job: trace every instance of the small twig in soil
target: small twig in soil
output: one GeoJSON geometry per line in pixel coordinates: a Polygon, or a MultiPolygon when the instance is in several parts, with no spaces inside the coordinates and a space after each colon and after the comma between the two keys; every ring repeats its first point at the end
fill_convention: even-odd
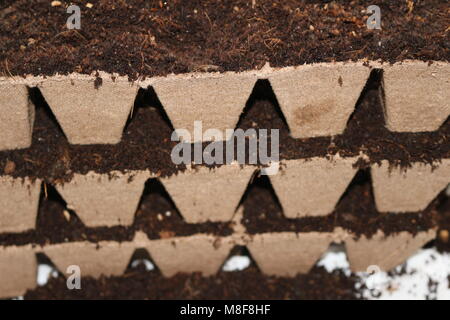
{"type": "Polygon", "coordinates": [[[46,182],[45,181],[43,185],[44,189],[44,193],[45,199],[48,199],[48,195],[46,182]]]}
{"type": "Polygon", "coordinates": [[[8,64],[8,59],[5,59],[4,63],[6,72],[8,73],[10,77],[13,77],[12,73],[10,71],[8,64]]]}

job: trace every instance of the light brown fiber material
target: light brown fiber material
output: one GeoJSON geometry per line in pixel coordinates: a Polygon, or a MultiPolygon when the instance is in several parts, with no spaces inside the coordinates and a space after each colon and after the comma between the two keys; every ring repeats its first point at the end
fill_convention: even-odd
{"type": "Polygon", "coordinates": [[[269,76],[269,80],[276,95],[282,111],[288,123],[292,137],[297,138],[303,138],[336,135],[343,132],[350,116],[353,112],[357,101],[368,79],[371,69],[360,62],[355,63],[321,63],[288,68],[283,68],[269,76]]]}
{"type": "Polygon", "coordinates": [[[371,171],[375,201],[377,208],[380,212],[417,212],[425,209],[428,205],[450,182],[450,159],[444,159],[439,163],[434,164],[434,168],[430,164],[414,163],[411,168],[403,169],[399,167],[390,168],[387,161],[383,161],[380,167],[377,163],[371,167],[371,171]]]}
{"type": "Polygon", "coordinates": [[[242,167],[237,164],[225,165],[215,168],[200,167],[186,170],[168,178],[161,179],[161,181],[187,223],[199,223],[209,221],[226,221],[231,220],[253,173],[256,170],[254,166],[246,166],[242,167]]]}
{"type": "MultiPolygon", "coordinates": [[[[120,141],[139,88],[153,87],[174,129],[187,129],[194,139],[194,121],[202,121],[202,130],[215,129],[222,131],[235,128],[258,79],[269,79],[293,138],[331,136],[343,133],[373,67],[383,69],[384,113],[388,130],[399,132],[424,132],[437,130],[450,115],[450,67],[449,63],[409,61],[393,64],[370,62],[371,68],[360,62],[324,63],[274,69],[267,65],[262,69],[243,72],[209,73],[194,73],[142,79],[130,83],[126,78],[100,73],[101,81],[94,75],[71,74],[67,76],[0,78],[0,151],[30,147],[36,107],[30,102],[28,88],[35,86],[39,88],[71,144],[112,144],[120,141]]],[[[179,237],[167,230],[161,230],[160,239],[150,239],[142,232],[137,232],[134,241],[124,242],[106,241],[95,243],[84,241],[69,243],[0,247],[0,298],[20,295],[36,286],[36,252],[44,252],[64,275],[70,265],[80,266],[81,276],[122,275],[136,249],[145,248],[162,274],[168,278],[180,272],[199,272],[206,276],[217,274],[234,245],[246,245],[261,272],[268,275],[291,276],[308,272],[332,243],[345,243],[352,271],[365,271],[372,266],[387,271],[401,264],[436,236],[436,229],[413,235],[405,231],[387,236],[381,231],[369,238],[363,236],[357,239],[351,232],[338,228],[332,232],[312,232],[304,233],[284,232],[249,235],[241,221],[243,208],[236,210],[258,166],[232,164],[211,168],[204,166],[190,167],[168,177],[160,178],[146,171],[75,174],[71,180],[54,186],[67,203],[87,227],[108,227],[132,224],[148,178],[158,178],[187,223],[235,221],[233,234],[225,237],[203,234],[179,237]]],[[[269,178],[286,218],[325,216],[333,212],[358,170],[352,166],[363,156],[344,158],[337,155],[330,158],[318,157],[307,159],[281,160],[279,172],[269,178]]],[[[450,184],[450,158],[432,164],[412,163],[409,168],[390,167],[387,161],[371,166],[371,176],[376,208],[381,213],[421,212],[450,184]]],[[[35,228],[42,180],[18,179],[8,176],[0,176],[0,233],[24,232],[35,228]]]]}
{"type": "Polygon", "coordinates": [[[12,82],[0,81],[0,151],[5,150],[26,148],[31,145],[34,120],[34,107],[30,101],[28,95],[28,89],[25,85],[12,82]]]}
{"type": "Polygon", "coordinates": [[[114,144],[120,141],[124,127],[133,105],[138,91],[138,86],[122,78],[117,78],[113,81],[109,75],[102,76],[102,84],[95,88],[95,78],[76,74],[66,77],[53,77],[41,82],[38,86],[65,134],[70,144],[114,144]]]}
{"type": "MultiPolygon", "coordinates": [[[[173,76],[155,80],[152,84],[163,106],[175,129],[187,129],[191,134],[191,140],[187,140],[185,136],[183,141],[196,142],[202,141],[204,139],[194,139],[194,121],[202,121],[202,127],[203,131],[210,129],[218,129],[225,133],[225,129],[234,129],[236,126],[241,113],[257,79],[255,75],[251,73],[246,73],[242,74],[229,72],[222,74],[197,74],[173,76]]],[[[223,137],[225,141],[227,137],[223,137]]]]}
{"type": "Polygon", "coordinates": [[[80,242],[57,244],[47,244],[42,247],[22,246],[0,247],[0,298],[17,296],[36,286],[36,262],[35,253],[42,252],[47,255],[61,273],[68,276],[73,273],[67,267],[78,266],[82,277],[118,276],[123,274],[127,267],[135,250],[142,248],[147,250],[156,266],[164,276],[169,277],[179,273],[201,272],[204,276],[212,275],[218,272],[235,245],[246,245],[258,267],[264,274],[280,276],[293,276],[297,274],[307,273],[327,250],[332,243],[345,243],[349,260],[353,271],[366,271],[368,266],[374,266],[379,269],[387,271],[402,263],[437,235],[435,229],[420,233],[415,236],[406,232],[385,236],[381,231],[369,239],[362,237],[356,240],[351,233],[337,227],[333,232],[327,233],[312,232],[308,233],[281,232],[252,235],[236,234],[224,237],[202,234],[184,237],[168,237],[150,241],[144,233],[138,232],[132,242],[102,241],[98,243],[80,242]]]}
{"type": "Polygon", "coordinates": [[[145,171],[134,171],[129,173],[112,172],[109,174],[99,174],[91,172],[85,175],[75,174],[71,181],[62,185],[56,185],[56,188],[67,203],[67,207],[75,211],[79,218],[83,221],[86,226],[90,227],[124,225],[132,225],[135,213],[144,189],[145,182],[149,177],[149,173],[145,171]]]}
{"type": "Polygon", "coordinates": [[[332,233],[317,233],[319,232],[303,233],[282,232],[280,233],[273,233],[259,234],[254,236],[247,246],[252,256],[262,272],[269,275],[284,276],[294,276],[299,273],[306,273],[314,266],[317,261],[335,239],[336,235],[332,233]]]}
{"type": "Polygon", "coordinates": [[[24,179],[17,178],[17,179],[7,176],[2,176],[0,179],[0,233],[22,232],[33,229],[35,228],[40,194],[41,184],[40,180],[32,181],[26,178],[24,179]]]}
{"type": "Polygon", "coordinates": [[[32,289],[36,286],[37,266],[37,262],[34,250],[32,249],[30,245],[19,247],[15,246],[9,247],[0,247],[0,298],[9,298],[23,295],[28,289],[32,289]]]}
{"type": "Polygon", "coordinates": [[[438,129],[450,115],[450,64],[439,62],[430,63],[418,61],[406,61],[401,63],[397,63],[393,65],[383,65],[384,73],[384,82],[386,122],[388,128],[393,131],[404,132],[419,132],[434,131],[438,129]]]}
{"type": "Polygon", "coordinates": [[[428,231],[419,233],[415,236],[407,232],[401,232],[397,234],[386,236],[380,231],[369,239],[364,236],[355,241],[350,234],[346,241],[347,256],[350,263],[351,268],[354,272],[367,271],[367,267],[378,268],[383,271],[388,271],[401,264],[436,236],[436,230],[430,230],[428,231]]]}
{"type": "Polygon", "coordinates": [[[59,244],[48,246],[43,248],[43,252],[50,258],[60,272],[66,274],[69,266],[78,266],[81,272],[81,276],[89,276],[97,278],[101,275],[109,276],[116,275],[121,275],[125,271],[135,249],[133,243],[119,243],[110,241],[98,242],[100,243],[79,242],[59,244]]]}
{"type": "Polygon", "coordinates": [[[206,276],[215,274],[220,268],[233,246],[233,242],[229,239],[200,234],[187,237],[183,237],[171,239],[170,238],[150,241],[146,249],[149,251],[152,258],[161,271],[164,276],[169,277],[174,275],[179,272],[185,272],[189,273],[196,272],[200,272],[206,276]]]}
{"type": "Polygon", "coordinates": [[[103,72],[98,74],[86,75],[75,73],[66,76],[58,75],[49,77],[31,76],[24,78],[0,77],[0,128],[4,134],[0,138],[0,150],[29,147],[34,119],[34,107],[29,103],[27,87],[39,87],[70,143],[75,144],[114,144],[120,141],[123,129],[134,103],[138,88],[153,87],[175,129],[187,129],[191,136],[189,142],[203,140],[202,133],[209,129],[217,129],[223,133],[222,139],[228,139],[225,129],[234,129],[258,78],[269,80],[294,138],[303,138],[336,135],[343,132],[373,68],[384,69],[385,114],[387,127],[393,131],[407,132],[436,131],[450,115],[450,67],[448,63],[440,62],[405,61],[391,65],[374,61],[320,63],[281,68],[271,68],[268,64],[260,70],[253,70],[242,72],[198,72],[150,78],[129,82],[127,78],[103,72]],[[194,136],[194,121],[202,121],[200,136],[194,136]]]}
{"type": "Polygon", "coordinates": [[[316,157],[310,159],[290,160],[282,162],[281,169],[276,175],[270,176],[270,180],[283,209],[284,215],[289,218],[296,218],[308,216],[323,216],[327,215],[333,211],[340,198],[345,191],[357,171],[353,166],[357,159],[356,157],[348,158],[344,158],[336,157],[332,159],[320,158],[316,157]]]}

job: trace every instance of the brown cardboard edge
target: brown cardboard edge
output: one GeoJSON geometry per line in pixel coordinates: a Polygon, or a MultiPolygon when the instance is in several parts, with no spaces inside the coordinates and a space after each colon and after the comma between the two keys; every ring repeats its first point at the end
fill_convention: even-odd
{"type": "MultiPolygon", "coordinates": [[[[215,72],[204,73],[170,74],[164,77],[156,77],[143,79],[139,79],[133,82],[129,82],[127,78],[116,74],[111,74],[104,72],[94,73],[91,75],[86,75],[74,73],[67,75],[57,75],[46,77],[40,76],[14,77],[0,77],[0,87],[5,84],[12,85],[25,85],[31,87],[37,86],[41,87],[48,83],[63,83],[68,84],[67,89],[73,82],[87,82],[93,84],[98,78],[102,78],[105,85],[113,83],[117,85],[122,85],[127,83],[137,90],[138,87],[147,88],[153,85],[157,90],[160,86],[164,87],[172,83],[184,83],[191,84],[198,81],[208,83],[214,83],[219,89],[215,90],[219,94],[227,90],[221,90],[220,84],[216,83],[222,79],[246,79],[250,84],[254,84],[258,79],[268,79],[274,83],[277,77],[286,78],[291,74],[302,73],[308,70],[350,70],[354,67],[364,71],[367,77],[372,68],[376,68],[389,70],[398,66],[407,65],[415,66],[425,64],[421,61],[409,60],[394,64],[393,66],[375,61],[369,61],[362,60],[354,62],[350,61],[346,62],[318,63],[290,67],[278,68],[272,68],[267,64],[261,70],[250,70],[242,72],[227,72],[223,73],[215,72]]],[[[333,117],[333,121],[323,121],[323,116],[331,113],[329,112],[322,112],[320,108],[316,108],[307,114],[311,114],[310,119],[314,125],[310,126],[311,131],[301,129],[298,133],[293,124],[293,116],[290,111],[290,103],[282,103],[283,112],[290,123],[291,130],[294,137],[312,137],[324,135],[335,134],[342,132],[345,127],[346,122],[354,107],[354,103],[361,93],[364,83],[359,90],[354,90],[352,86],[351,91],[356,97],[351,98],[352,103],[347,102],[343,103],[347,106],[345,114],[338,108],[333,117]],[[343,119],[336,121],[336,115],[343,119]],[[311,116],[318,112],[318,116],[311,116]]],[[[114,121],[117,125],[104,125],[103,128],[114,128],[114,130],[102,136],[95,136],[95,130],[78,130],[73,124],[75,118],[65,116],[64,124],[59,120],[61,126],[66,129],[65,131],[71,143],[81,144],[102,143],[119,143],[125,122],[131,108],[131,104],[128,109],[122,112],[120,116],[114,121]],[[83,131],[83,136],[75,137],[77,131],[83,131]],[[90,132],[94,135],[86,134],[90,132]],[[71,133],[68,132],[70,127],[71,133]]],[[[216,119],[211,122],[206,120],[206,125],[203,129],[211,128],[230,129],[234,128],[240,113],[243,109],[253,86],[249,85],[245,90],[238,86],[235,90],[241,92],[239,101],[229,103],[233,110],[230,118],[225,121],[223,117],[227,114],[219,112],[224,109],[217,110],[220,114],[220,117],[214,112],[209,115],[216,119]]],[[[180,118],[180,124],[175,114],[181,115],[185,115],[186,107],[180,105],[180,100],[185,98],[176,98],[174,103],[169,103],[173,106],[174,114],[168,111],[169,107],[165,108],[176,128],[180,129],[193,129],[193,123],[187,123],[180,118]]],[[[392,125],[393,117],[401,118],[401,113],[394,111],[396,103],[391,101],[392,99],[388,97],[385,109],[387,110],[388,126],[395,131],[409,131],[402,129],[395,129],[396,125],[392,125]]],[[[292,88],[281,85],[280,89],[275,85],[274,91],[279,97],[283,96],[283,92],[291,90],[292,88]]],[[[437,115],[441,124],[449,115],[450,111],[445,112],[437,115]]],[[[436,61],[431,64],[433,67],[440,66],[444,68],[448,68],[448,63],[436,61]]],[[[389,74],[385,86],[388,96],[391,98],[389,74]]],[[[411,124],[411,132],[422,131],[415,127],[418,125],[411,124]]],[[[203,120],[204,116],[200,111],[198,119],[194,116],[193,120],[203,120]]],[[[210,96],[213,102],[221,99],[219,99],[210,94],[210,96]]],[[[450,105],[443,107],[443,110],[450,110],[450,105]]],[[[64,117],[56,112],[56,117],[61,119],[64,117]]],[[[191,110],[201,108],[197,102],[195,107],[191,110]]],[[[323,95],[318,95],[317,100],[323,99],[323,95]]],[[[54,104],[50,102],[50,106],[56,111],[54,104]]],[[[202,89],[197,93],[202,96],[202,89]]],[[[101,113],[103,108],[96,110],[101,113]]],[[[424,131],[434,131],[428,128],[424,131]]],[[[86,121],[93,117],[84,118],[86,121]]],[[[436,124],[432,129],[437,130],[436,124]]],[[[312,93],[318,93],[314,89],[312,93]]],[[[296,99],[290,99],[296,103],[296,99]]],[[[224,135],[223,139],[229,138],[224,135]]],[[[160,101],[164,101],[166,96],[160,101]]],[[[194,102],[185,102],[189,104],[194,102]]],[[[99,126],[96,122],[95,126],[99,126]]]]}
{"type": "Polygon", "coordinates": [[[443,159],[432,164],[414,163],[408,169],[398,168],[390,168],[388,161],[382,161],[381,164],[375,164],[371,166],[371,172],[374,196],[377,209],[381,212],[395,212],[399,213],[406,212],[415,212],[424,210],[429,204],[450,182],[450,159],[443,159]]]}
{"type": "Polygon", "coordinates": [[[347,125],[348,120],[354,111],[356,103],[368,80],[372,70],[365,63],[354,62],[352,63],[328,63],[310,64],[292,68],[282,69],[270,75],[269,80],[288,124],[292,137],[297,138],[305,138],[325,136],[331,136],[343,133],[347,125]]]}
{"type": "Polygon", "coordinates": [[[286,160],[281,161],[281,169],[277,175],[269,176],[271,183],[283,209],[284,215],[289,218],[297,218],[311,216],[325,216],[331,213],[334,209],[342,195],[346,190],[358,170],[353,166],[360,158],[364,158],[364,155],[353,157],[343,158],[337,155],[330,158],[326,157],[315,157],[306,159],[286,160]]]}
{"type": "Polygon", "coordinates": [[[408,60],[402,62],[384,66],[383,69],[384,76],[385,110],[386,125],[389,130],[396,132],[429,132],[437,130],[445,121],[450,115],[450,81],[448,75],[450,71],[450,63],[436,61],[430,62],[408,60]]]}
{"type": "Polygon", "coordinates": [[[32,134],[34,123],[34,109],[28,95],[28,88],[23,84],[19,84],[4,82],[0,82],[0,132],[2,133],[0,136],[0,151],[7,150],[22,149],[30,147],[32,142],[32,134]]]}
{"type": "Polygon", "coordinates": [[[70,266],[78,266],[82,276],[89,276],[97,278],[102,275],[106,276],[121,275],[125,270],[135,249],[133,242],[126,242],[102,241],[97,243],[85,242],[80,242],[64,243],[45,246],[41,249],[51,260],[60,272],[67,275],[70,266]]]}
{"type": "Polygon", "coordinates": [[[244,166],[234,163],[215,168],[201,167],[190,167],[186,170],[170,177],[159,179],[162,183],[186,222],[191,223],[199,223],[209,221],[227,221],[231,220],[253,174],[258,169],[253,165],[244,166]]]}
{"type": "Polygon", "coordinates": [[[5,298],[19,296],[23,295],[28,289],[33,289],[36,285],[37,262],[34,249],[31,245],[26,245],[24,246],[20,246],[0,247],[0,298],[5,298]]]}
{"type": "MultiPolygon", "coordinates": [[[[75,180],[55,185],[68,204],[69,208],[73,209],[87,226],[104,226],[131,225],[147,179],[158,178],[163,184],[187,223],[200,223],[208,221],[224,222],[229,221],[235,216],[238,205],[249,184],[253,174],[257,169],[254,165],[242,166],[234,164],[211,169],[206,167],[192,168],[167,178],[161,178],[147,171],[131,170],[124,173],[114,172],[107,174],[98,174],[92,171],[85,175],[78,175],[81,180],[91,178],[87,188],[74,188],[69,192],[75,180]],[[103,203],[99,201],[109,181],[116,192],[112,194],[121,204],[103,203]],[[114,175],[125,184],[115,185],[114,175]],[[221,176],[221,184],[211,180],[217,179],[217,175],[221,176]],[[131,183],[134,187],[130,190],[129,177],[134,177],[131,183]],[[95,186],[95,178],[104,180],[95,186]],[[108,215],[100,214],[108,210],[108,215]]],[[[316,216],[325,215],[333,211],[335,205],[346,189],[356,171],[351,165],[359,157],[343,158],[336,156],[331,159],[319,158],[283,161],[278,173],[269,177],[286,216],[294,218],[305,216],[316,216]],[[298,171],[296,167],[306,164],[307,170],[316,161],[333,164],[333,161],[342,162],[347,168],[345,177],[339,178],[342,183],[338,186],[330,184],[334,196],[316,201],[317,206],[310,204],[304,215],[298,215],[299,190],[314,191],[312,187],[317,180],[313,175],[312,183],[308,182],[301,187],[300,183],[305,174],[294,174],[289,181],[282,177],[292,171],[298,171]]],[[[389,176],[380,177],[379,170],[386,173],[402,169],[390,169],[388,162],[382,162],[381,167],[372,167],[372,180],[376,204],[380,212],[416,212],[425,209],[437,195],[450,181],[450,159],[442,159],[440,163],[429,165],[415,163],[412,169],[405,169],[407,174],[414,171],[414,166],[430,168],[429,175],[423,174],[412,182],[391,181],[389,176]],[[405,208],[402,203],[411,199],[407,191],[416,183],[414,199],[415,206],[405,208]],[[435,172],[430,170],[433,165],[435,172]]],[[[24,207],[14,223],[18,228],[10,227],[12,219],[7,215],[0,215],[0,231],[5,232],[21,232],[34,228],[38,207],[40,179],[33,183],[25,182],[33,186],[32,208],[24,207]]],[[[15,198],[9,194],[20,196],[10,185],[12,181],[19,186],[28,179],[0,176],[0,185],[4,181],[5,193],[10,195],[1,198],[5,212],[17,213],[20,206],[25,206],[28,195],[26,188],[18,206],[7,203],[15,198]]],[[[337,179],[331,176],[331,180],[337,179]]]]}
{"type": "Polygon", "coordinates": [[[117,171],[113,171],[107,174],[99,174],[91,171],[83,175],[79,174],[75,174],[71,180],[62,184],[56,184],[55,187],[66,202],[68,208],[74,210],[87,227],[96,227],[103,226],[108,227],[120,225],[130,226],[134,221],[135,214],[144,191],[145,181],[153,176],[147,171],[129,171],[124,173],[117,171]]]}
{"type": "Polygon", "coordinates": [[[133,241],[128,242],[102,241],[95,243],[85,241],[37,246],[28,245],[19,247],[15,246],[0,247],[0,270],[12,274],[8,277],[3,278],[4,284],[0,281],[0,298],[5,298],[23,295],[25,291],[36,287],[36,280],[37,266],[36,253],[44,253],[64,276],[70,276],[74,267],[79,270],[81,277],[88,276],[96,278],[103,276],[119,276],[124,273],[136,249],[146,249],[164,276],[169,277],[180,272],[186,273],[199,272],[206,276],[214,274],[218,271],[234,245],[235,241],[233,237],[220,237],[204,234],[198,234],[191,236],[166,239],[150,240],[143,232],[137,232],[133,241]],[[11,263],[11,253],[18,257],[18,263],[11,263]]]}
{"type": "Polygon", "coordinates": [[[20,232],[24,232],[35,228],[38,210],[41,186],[41,179],[32,180],[28,178],[15,178],[8,176],[0,176],[0,233],[20,232]]]}
{"type": "Polygon", "coordinates": [[[343,234],[339,228],[333,232],[326,232],[322,233],[318,232],[298,233],[293,232],[265,233],[251,236],[247,246],[254,260],[262,272],[269,275],[293,277],[298,274],[308,273],[310,269],[314,266],[323,254],[333,242],[342,242],[343,234]]]}
{"type": "Polygon", "coordinates": [[[355,239],[353,234],[348,233],[345,242],[348,259],[353,272],[371,272],[371,270],[389,271],[395,267],[400,265],[421,248],[436,237],[436,229],[431,229],[427,231],[421,232],[415,235],[407,232],[402,232],[387,236],[381,231],[379,231],[369,239],[365,236],[355,239]]]}
{"type": "Polygon", "coordinates": [[[13,274],[9,277],[2,280],[9,284],[0,286],[0,298],[20,295],[36,286],[36,262],[35,253],[45,253],[62,273],[67,275],[68,266],[79,266],[82,276],[98,277],[112,275],[120,276],[125,270],[135,250],[145,248],[164,276],[169,277],[179,273],[199,272],[206,276],[216,274],[235,245],[245,245],[261,271],[268,275],[292,277],[300,273],[307,273],[327,250],[332,243],[345,243],[348,257],[353,271],[361,271],[370,265],[376,265],[382,270],[389,270],[402,263],[436,235],[436,230],[432,229],[415,235],[403,232],[385,237],[381,231],[370,239],[363,237],[355,239],[354,235],[337,227],[333,232],[321,233],[316,232],[304,233],[286,232],[249,235],[238,233],[225,237],[219,237],[205,234],[154,240],[149,240],[143,232],[136,233],[134,240],[129,242],[102,241],[98,243],[82,242],[67,243],[32,247],[31,245],[22,246],[0,247],[0,268],[13,274]],[[12,252],[18,257],[19,262],[15,264],[11,263],[11,255],[4,256],[12,252]]]}
{"type": "Polygon", "coordinates": [[[152,258],[165,277],[170,277],[178,273],[190,273],[199,272],[206,276],[212,275],[218,272],[220,268],[229,254],[235,243],[232,237],[221,237],[203,234],[199,234],[186,237],[179,237],[171,239],[160,239],[151,241],[144,247],[150,254],[152,258]]]}
{"type": "Polygon", "coordinates": [[[115,144],[120,142],[125,125],[135,101],[139,87],[135,83],[121,81],[107,77],[98,83],[98,77],[93,78],[71,76],[64,78],[50,77],[37,85],[65,134],[70,144],[115,144]]]}
{"type": "Polygon", "coordinates": [[[181,141],[192,143],[193,142],[228,140],[231,136],[226,130],[235,128],[242,112],[257,80],[256,76],[251,73],[226,73],[209,77],[187,76],[171,76],[151,82],[153,87],[181,141]],[[205,135],[209,130],[215,130],[214,137],[205,135]]]}

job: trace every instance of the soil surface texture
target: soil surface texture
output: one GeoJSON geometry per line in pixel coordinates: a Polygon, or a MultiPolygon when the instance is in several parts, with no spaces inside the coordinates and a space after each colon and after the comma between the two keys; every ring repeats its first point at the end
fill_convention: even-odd
{"type": "Polygon", "coordinates": [[[292,278],[282,278],[271,276],[265,276],[254,266],[241,271],[235,272],[219,272],[216,276],[205,277],[197,273],[191,275],[183,274],[178,274],[170,278],[164,278],[158,271],[130,270],[123,276],[117,277],[103,277],[99,279],[82,278],[82,290],[68,290],[65,279],[61,277],[51,279],[47,285],[27,292],[23,298],[28,299],[149,299],[153,300],[160,299],[166,300],[177,299],[202,300],[215,299],[219,300],[236,299],[349,299],[357,299],[357,292],[355,288],[356,278],[352,276],[347,278],[342,272],[329,273],[321,268],[315,268],[305,275],[298,275],[292,278]]]}
{"type": "Polygon", "coordinates": [[[212,0],[149,0],[92,0],[89,8],[82,0],[62,1],[60,5],[51,6],[51,0],[4,0],[0,5],[0,69],[4,76],[19,75],[40,75],[67,74],[73,72],[90,74],[98,70],[124,75],[130,78],[200,71],[239,71],[260,68],[267,62],[276,67],[299,65],[306,63],[367,59],[394,62],[408,59],[449,61],[448,27],[448,5],[446,1],[438,0],[417,1],[363,0],[324,1],[276,0],[256,0],[253,8],[251,0],[216,1],[212,0]],[[80,5],[81,13],[81,26],[80,30],[67,28],[66,23],[71,14],[65,12],[70,4],[80,5]],[[373,14],[366,9],[371,5],[379,5],[381,12],[381,30],[367,28],[367,19],[373,14]]]}

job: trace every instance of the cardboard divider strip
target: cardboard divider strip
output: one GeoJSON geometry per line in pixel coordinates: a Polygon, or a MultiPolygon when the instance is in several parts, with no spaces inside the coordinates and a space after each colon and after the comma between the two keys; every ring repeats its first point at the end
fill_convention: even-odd
{"type": "Polygon", "coordinates": [[[342,158],[338,156],[331,159],[317,157],[309,159],[290,160],[282,162],[282,169],[277,175],[273,175],[269,177],[275,192],[281,204],[285,216],[289,218],[296,218],[308,216],[323,216],[327,215],[333,211],[340,198],[350,183],[358,170],[352,166],[359,157],[342,158]]]}
{"type": "Polygon", "coordinates": [[[0,85],[0,151],[5,150],[26,148],[30,146],[32,141],[32,133],[34,121],[34,108],[29,100],[28,89],[25,84],[18,84],[11,82],[1,81],[0,85]]]}
{"type": "Polygon", "coordinates": [[[28,179],[14,178],[7,176],[0,176],[0,233],[23,232],[35,228],[36,224],[41,186],[41,182],[39,179],[32,181],[28,179]]]}
{"type": "Polygon", "coordinates": [[[124,225],[131,225],[134,220],[134,216],[144,189],[145,181],[149,178],[150,174],[146,171],[135,171],[127,173],[113,172],[107,174],[98,174],[94,172],[90,172],[85,175],[75,174],[71,181],[60,185],[56,183],[55,187],[67,203],[68,208],[74,210],[86,226],[90,227],[124,225]]]}
{"type": "Polygon", "coordinates": [[[32,289],[36,287],[37,264],[35,253],[31,245],[27,245],[19,247],[18,246],[6,247],[0,247],[0,298],[14,297],[23,295],[28,289],[32,289]]]}
{"type": "MultiPolygon", "coordinates": [[[[385,114],[387,127],[392,131],[409,132],[433,131],[438,129],[450,115],[450,81],[448,77],[450,67],[448,63],[436,61],[430,63],[412,60],[390,65],[372,61],[368,61],[321,63],[272,69],[267,63],[263,69],[240,72],[227,72],[191,73],[143,79],[130,83],[127,78],[103,72],[90,75],[74,73],[67,76],[59,75],[49,77],[31,76],[24,78],[0,77],[0,108],[7,111],[0,114],[0,127],[4,133],[0,139],[0,150],[30,147],[35,108],[29,104],[27,86],[38,86],[71,144],[113,144],[119,142],[139,87],[153,87],[175,129],[186,129],[192,137],[183,137],[184,141],[197,142],[204,140],[202,135],[194,135],[194,121],[202,121],[201,131],[217,129],[222,132],[235,127],[255,84],[258,79],[269,79],[294,138],[304,138],[335,135],[343,132],[373,67],[384,69],[385,114]]],[[[230,138],[223,134],[223,139],[230,138]]],[[[204,141],[213,139],[206,137],[204,141]]]]}
{"type": "MultiPolygon", "coordinates": [[[[256,82],[257,78],[254,73],[248,72],[240,74],[232,72],[221,73],[174,75],[163,78],[158,78],[150,82],[158,96],[172,124],[175,129],[187,129],[191,134],[191,140],[184,136],[182,141],[192,142],[208,141],[212,139],[204,139],[201,137],[194,137],[194,121],[202,121],[202,127],[203,131],[210,129],[217,129],[223,132],[227,129],[232,129],[236,127],[239,117],[242,112],[256,82]]],[[[227,140],[229,137],[224,136],[222,140],[227,140]]]]}
{"type": "Polygon", "coordinates": [[[371,69],[361,62],[349,63],[322,63],[283,68],[270,75],[269,79],[291,132],[292,138],[303,138],[335,135],[343,133],[350,116],[353,112],[357,101],[369,77],[371,69]]]}
{"type": "Polygon", "coordinates": [[[170,239],[162,239],[150,241],[146,248],[149,251],[152,258],[161,271],[164,276],[169,277],[181,272],[186,273],[201,272],[204,276],[212,275],[218,272],[228,255],[234,245],[231,238],[216,237],[212,235],[199,234],[187,237],[182,237],[170,239]]]}
{"type": "Polygon", "coordinates": [[[82,242],[64,243],[45,246],[42,250],[51,260],[60,272],[66,274],[69,266],[79,266],[82,277],[89,276],[97,278],[101,275],[110,276],[123,274],[127,267],[135,248],[133,242],[125,242],[121,243],[110,241],[103,241],[98,243],[82,242]]]}
{"type": "Polygon", "coordinates": [[[315,264],[332,242],[337,241],[340,235],[333,233],[322,233],[316,232],[304,233],[283,232],[279,233],[268,233],[255,235],[247,245],[250,252],[256,263],[262,272],[269,275],[284,276],[294,276],[299,273],[307,273],[315,264]]]}
{"type": "Polygon", "coordinates": [[[192,168],[167,178],[162,178],[161,181],[187,223],[199,223],[209,221],[227,221],[232,218],[241,198],[256,167],[252,166],[246,166],[242,167],[237,164],[231,164],[213,168],[202,167],[196,168],[192,168]]]}
{"type": "Polygon", "coordinates": [[[414,235],[404,232],[386,236],[380,231],[369,239],[364,236],[355,240],[353,234],[338,227],[332,232],[323,233],[317,232],[301,233],[287,232],[247,235],[239,233],[224,237],[202,234],[153,240],[149,240],[143,232],[137,232],[133,241],[127,242],[102,241],[98,243],[78,242],[46,245],[42,247],[23,246],[0,247],[0,298],[20,295],[36,286],[36,276],[37,264],[35,253],[42,252],[46,254],[62,274],[69,275],[68,266],[79,266],[82,277],[119,276],[124,273],[135,250],[141,248],[146,249],[154,262],[164,276],[170,277],[178,273],[200,272],[205,276],[216,274],[235,245],[246,245],[260,270],[265,274],[290,277],[300,273],[307,273],[327,250],[331,243],[345,243],[349,260],[353,271],[366,271],[368,267],[373,265],[387,271],[402,263],[429,241],[436,237],[436,230],[431,230],[414,235]]]}
{"type": "Polygon", "coordinates": [[[397,234],[386,236],[380,231],[369,239],[364,236],[356,240],[349,234],[347,239],[345,240],[348,260],[349,260],[351,268],[354,272],[365,271],[371,266],[377,266],[380,270],[388,271],[401,264],[436,236],[436,230],[430,230],[425,232],[421,232],[416,235],[406,232],[401,232],[397,234]]]}
{"type": "Polygon", "coordinates": [[[137,94],[139,86],[130,82],[126,78],[118,77],[113,80],[109,74],[101,75],[101,81],[94,77],[74,74],[65,77],[55,76],[42,81],[38,86],[58,121],[68,140],[72,144],[114,144],[120,142],[123,130],[137,94]]]}
{"type": "MultiPolygon", "coordinates": [[[[275,175],[269,177],[287,218],[296,218],[308,216],[325,216],[332,212],[357,171],[353,166],[358,157],[342,158],[337,156],[331,159],[321,158],[302,159],[283,161],[281,170],[275,175]]],[[[253,174],[258,169],[254,166],[241,166],[235,163],[214,168],[202,167],[190,168],[171,177],[159,178],[187,223],[220,222],[231,220],[253,174]]],[[[87,227],[131,225],[145,186],[145,181],[152,175],[146,171],[130,171],[126,173],[114,172],[107,174],[98,174],[90,171],[87,175],[75,174],[71,181],[54,185],[67,203],[68,208],[74,210],[87,227]]],[[[425,209],[428,205],[450,182],[450,159],[444,159],[432,165],[415,163],[409,168],[390,167],[387,161],[382,161],[381,166],[373,165],[371,171],[376,207],[381,212],[417,212],[425,209]]],[[[28,179],[16,179],[9,176],[1,176],[0,184],[0,233],[21,232],[35,228],[40,192],[40,179],[32,182],[28,179]]]]}
{"type": "Polygon", "coordinates": [[[371,168],[372,181],[376,206],[380,212],[417,212],[425,209],[428,205],[450,182],[450,159],[442,159],[440,163],[436,163],[433,165],[418,163],[413,163],[410,168],[404,169],[398,167],[390,168],[388,161],[382,161],[381,166],[374,164],[371,168]]]}
{"type": "Polygon", "coordinates": [[[391,65],[383,65],[384,81],[386,124],[389,130],[400,132],[418,132],[435,131],[441,126],[450,115],[450,64],[442,62],[435,62],[431,63],[419,61],[405,61],[391,65]]]}

